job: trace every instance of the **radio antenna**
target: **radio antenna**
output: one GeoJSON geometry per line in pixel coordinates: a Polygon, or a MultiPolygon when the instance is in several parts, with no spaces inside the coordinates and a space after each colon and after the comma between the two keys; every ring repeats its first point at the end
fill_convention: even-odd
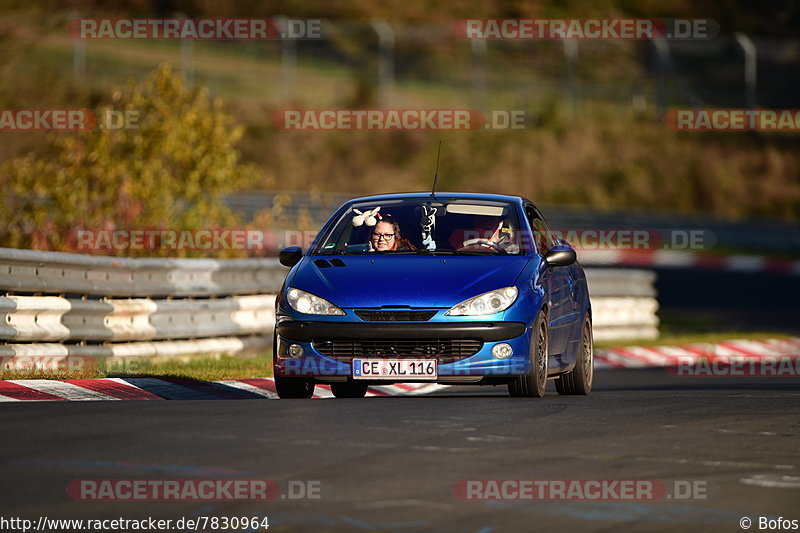
{"type": "Polygon", "coordinates": [[[435,195],[435,190],[437,182],[440,157],[442,142],[443,141],[439,140],[436,165],[434,179],[431,195],[429,196],[434,197],[435,195]]]}

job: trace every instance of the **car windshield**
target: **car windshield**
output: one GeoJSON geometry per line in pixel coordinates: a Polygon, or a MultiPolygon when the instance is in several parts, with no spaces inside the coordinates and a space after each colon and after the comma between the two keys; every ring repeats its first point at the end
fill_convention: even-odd
{"type": "Polygon", "coordinates": [[[351,204],[318,241],[312,254],[359,254],[392,253],[400,254],[517,255],[527,251],[520,229],[519,219],[515,205],[504,201],[458,198],[424,197],[420,198],[386,199],[351,204]]]}

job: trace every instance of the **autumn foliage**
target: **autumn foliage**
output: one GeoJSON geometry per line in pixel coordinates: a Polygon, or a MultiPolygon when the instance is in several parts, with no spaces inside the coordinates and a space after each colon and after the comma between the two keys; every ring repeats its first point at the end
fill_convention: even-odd
{"type": "Polygon", "coordinates": [[[224,206],[223,196],[255,182],[258,173],[255,166],[241,162],[235,145],[244,133],[218,99],[212,99],[204,88],[194,91],[185,86],[180,75],[167,64],[161,66],[144,81],[116,89],[107,104],[100,109],[131,110],[138,113],[138,129],[97,129],[87,132],[53,132],[45,150],[7,161],[0,168],[0,196],[3,200],[0,212],[0,245],[8,247],[70,251],[75,249],[75,233],[81,230],[93,230],[173,228],[184,230],[232,226],[238,223],[237,216],[224,206]]]}

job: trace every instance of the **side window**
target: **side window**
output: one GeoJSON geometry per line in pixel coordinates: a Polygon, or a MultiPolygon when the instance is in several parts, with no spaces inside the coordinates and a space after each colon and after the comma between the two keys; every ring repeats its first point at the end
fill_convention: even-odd
{"type": "Polygon", "coordinates": [[[549,251],[552,242],[546,225],[541,218],[535,218],[533,222],[534,237],[535,239],[538,251],[543,255],[549,251]]]}
{"type": "Polygon", "coordinates": [[[526,214],[534,234],[533,236],[538,252],[543,255],[549,251],[553,244],[553,239],[548,227],[542,216],[536,209],[529,205],[526,209],[526,214]]]}

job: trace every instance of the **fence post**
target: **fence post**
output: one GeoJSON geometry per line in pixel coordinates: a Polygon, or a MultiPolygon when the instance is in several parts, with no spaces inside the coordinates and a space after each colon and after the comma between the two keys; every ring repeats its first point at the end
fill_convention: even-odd
{"type": "Polygon", "coordinates": [[[657,69],[656,102],[659,119],[663,116],[666,111],[667,102],[666,85],[667,68],[670,63],[670,52],[668,44],[666,40],[662,38],[657,38],[652,41],[657,55],[657,69]]]}
{"type": "Polygon", "coordinates": [[[193,58],[193,44],[192,40],[186,39],[181,40],[181,61],[185,82],[188,87],[192,87],[194,84],[195,75],[194,77],[193,58]]]}
{"type": "Polygon", "coordinates": [[[73,38],[73,69],[74,77],[76,82],[83,82],[86,74],[86,59],[85,40],[80,38],[73,38]]]}
{"type": "Polygon", "coordinates": [[[485,111],[486,105],[486,66],[487,44],[486,40],[482,39],[471,39],[470,43],[472,63],[472,78],[473,106],[481,111],[485,111]]]}
{"type": "Polygon", "coordinates": [[[564,60],[566,75],[566,89],[567,95],[566,110],[566,114],[569,119],[573,119],[577,113],[578,100],[576,76],[576,69],[578,57],[578,42],[573,39],[562,39],[564,60]]]}
{"type": "Polygon", "coordinates": [[[279,15],[272,18],[278,22],[279,29],[281,33],[280,39],[281,55],[281,78],[280,97],[281,101],[285,101],[289,99],[296,80],[297,56],[297,49],[295,40],[290,37],[288,19],[284,16],[279,15]]]}
{"type": "MultiPolygon", "coordinates": [[[[77,37],[73,36],[73,74],[75,82],[84,82],[86,71],[86,50],[85,39],[82,39],[79,34],[77,37]]],[[[77,11],[71,11],[68,17],[71,21],[79,18],[77,11]]]]}
{"type": "Polygon", "coordinates": [[[379,40],[379,62],[378,69],[379,95],[381,106],[385,107],[389,105],[392,100],[392,96],[394,80],[394,55],[395,33],[389,23],[383,20],[372,20],[370,23],[379,40]]]}
{"type": "MultiPolygon", "coordinates": [[[[193,43],[191,39],[181,39],[180,51],[181,61],[181,68],[184,80],[184,81],[188,87],[192,87],[194,84],[193,48],[193,43]]],[[[186,15],[183,13],[176,13],[174,17],[185,19],[186,15]]]]}
{"type": "Polygon", "coordinates": [[[744,78],[745,84],[745,98],[746,106],[750,109],[755,109],[757,102],[756,94],[757,88],[757,50],[751,39],[745,34],[741,32],[736,32],[735,37],[744,54],[745,58],[744,78]]]}

